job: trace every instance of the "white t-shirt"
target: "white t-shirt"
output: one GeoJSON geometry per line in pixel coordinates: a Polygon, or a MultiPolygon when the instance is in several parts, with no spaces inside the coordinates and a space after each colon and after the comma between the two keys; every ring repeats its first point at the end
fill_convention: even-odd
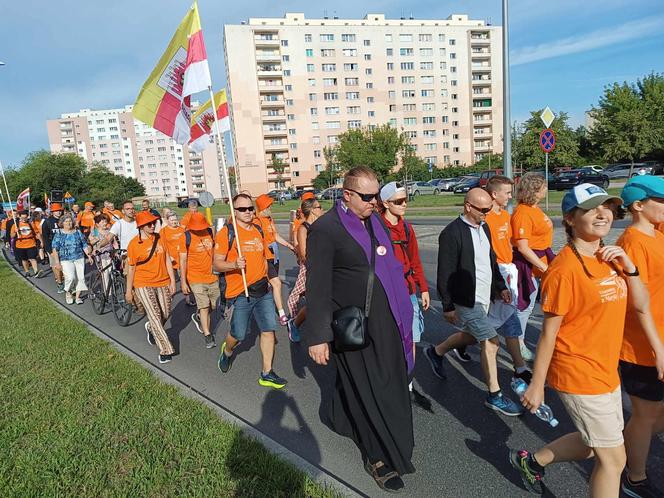
{"type": "Polygon", "coordinates": [[[136,221],[128,222],[123,218],[117,222],[111,227],[110,232],[115,235],[118,239],[120,243],[120,249],[126,250],[130,242],[134,237],[138,235],[138,230],[136,226],[136,221]]]}
{"type": "Polygon", "coordinates": [[[490,256],[491,242],[484,230],[482,225],[476,226],[471,223],[463,216],[461,216],[462,220],[468,225],[470,229],[474,252],[475,274],[476,281],[475,304],[489,305],[491,302],[491,287],[493,274],[491,266],[490,256]]]}

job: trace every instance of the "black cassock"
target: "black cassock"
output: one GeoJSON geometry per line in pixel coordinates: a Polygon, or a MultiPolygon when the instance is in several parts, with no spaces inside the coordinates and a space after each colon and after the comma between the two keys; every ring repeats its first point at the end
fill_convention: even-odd
{"type": "MultiPolygon", "coordinates": [[[[415,470],[411,462],[414,440],[407,370],[399,329],[390,309],[387,297],[380,280],[375,277],[369,324],[370,345],[360,351],[337,353],[330,343],[331,362],[336,370],[336,381],[329,413],[329,421],[336,432],[353,439],[365,458],[372,462],[382,461],[401,474],[411,473],[415,470]]],[[[344,228],[334,208],[313,223],[307,241],[307,280],[306,285],[307,321],[304,341],[309,346],[333,341],[333,334],[330,326],[334,310],[348,306],[364,307],[366,295],[369,264],[362,248],[344,228]]]]}

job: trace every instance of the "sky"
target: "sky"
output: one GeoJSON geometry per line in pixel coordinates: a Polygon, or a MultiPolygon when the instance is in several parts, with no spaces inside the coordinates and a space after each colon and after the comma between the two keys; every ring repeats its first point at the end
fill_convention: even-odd
{"type": "MultiPolygon", "coordinates": [[[[24,0],[20,2],[5,2],[0,11],[0,61],[6,64],[0,67],[0,162],[9,167],[18,165],[29,152],[48,147],[46,120],[85,108],[114,108],[133,103],[143,83],[155,65],[190,4],[191,0],[58,0],[24,0]]],[[[549,106],[555,111],[568,112],[572,126],[584,124],[586,111],[598,102],[605,86],[614,82],[633,81],[652,72],[664,72],[664,0],[510,0],[509,30],[510,34],[512,121],[528,119],[530,111],[549,106]]],[[[225,83],[222,38],[223,24],[237,24],[251,17],[282,17],[285,12],[303,12],[308,18],[321,18],[325,13],[325,4],[315,8],[310,0],[249,0],[242,2],[199,0],[199,8],[214,85],[221,88],[225,83]]],[[[361,18],[368,13],[384,13],[387,18],[445,19],[452,14],[467,14],[473,19],[484,19],[495,25],[501,24],[501,0],[420,0],[416,2],[403,0],[335,0],[326,13],[344,18],[361,18]]]]}

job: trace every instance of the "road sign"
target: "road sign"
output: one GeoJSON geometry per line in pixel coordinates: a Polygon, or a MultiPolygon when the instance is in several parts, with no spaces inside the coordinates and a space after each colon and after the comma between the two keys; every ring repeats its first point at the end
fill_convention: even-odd
{"type": "Polygon", "coordinates": [[[546,128],[550,128],[552,122],[555,120],[556,116],[551,109],[547,106],[544,110],[540,116],[540,118],[544,124],[546,128]]]}
{"type": "Polygon", "coordinates": [[[212,207],[214,203],[214,199],[213,195],[209,192],[208,191],[204,191],[199,193],[199,195],[198,200],[201,206],[207,208],[212,207]]]}
{"type": "Polygon", "coordinates": [[[539,145],[542,151],[546,153],[552,152],[555,148],[556,141],[555,134],[553,130],[547,128],[540,133],[539,141],[539,145]]]}
{"type": "Polygon", "coordinates": [[[429,173],[432,173],[433,169],[433,165],[430,161],[428,164],[428,169],[429,173]]]}

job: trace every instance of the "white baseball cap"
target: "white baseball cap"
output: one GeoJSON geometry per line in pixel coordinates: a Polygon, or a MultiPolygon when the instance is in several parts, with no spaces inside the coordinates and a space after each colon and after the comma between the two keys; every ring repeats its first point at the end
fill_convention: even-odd
{"type": "Polygon", "coordinates": [[[608,194],[605,190],[598,186],[587,183],[582,183],[567,192],[563,198],[561,207],[564,215],[577,207],[586,210],[594,209],[608,201],[614,201],[617,205],[622,205],[622,198],[608,194]]]}

